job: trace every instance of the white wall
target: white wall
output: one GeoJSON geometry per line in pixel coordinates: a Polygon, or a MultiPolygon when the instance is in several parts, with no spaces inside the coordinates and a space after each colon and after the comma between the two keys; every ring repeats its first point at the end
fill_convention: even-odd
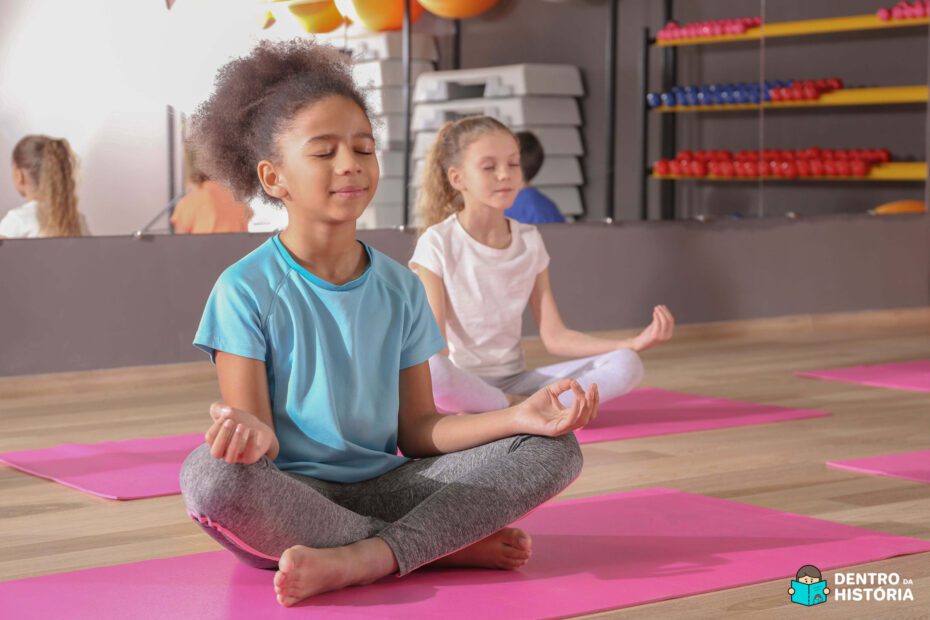
{"type": "MultiPolygon", "coordinates": [[[[230,57],[249,49],[259,35],[258,19],[262,6],[254,0],[178,0],[171,12],[166,10],[164,0],[0,0],[0,161],[7,162],[0,167],[0,216],[23,202],[10,182],[9,165],[13,145],[25,134],[39,133],[68,138],[81,161],[79,204],[94,235],[126,234],[141,227],[168,202],[166,105],[170,103],[189,112],[209,91],[216,68],[230,57]]],[[[296,30],[275,27],[275,37],[296,35],[296,30]]]]}

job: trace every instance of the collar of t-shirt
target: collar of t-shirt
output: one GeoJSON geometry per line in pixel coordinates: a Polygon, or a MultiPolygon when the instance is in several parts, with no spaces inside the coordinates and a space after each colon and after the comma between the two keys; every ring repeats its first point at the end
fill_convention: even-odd
{"type": "Polygon", "coordinates": [[[329,282],[312,273],[297,262],[279,239],[280,234],[273,236],[273,242],[278,251],[287,264],[305,279],[314,285],[327,290],[334,291],[345,291],[353,289],[363,284],[371,271],[374,261],[374,257],[372,252],[368,246],[362,242],[358,241],[364,248],[368,257],[368,264],[364,272],[357,278],[341,285],[337,285],[329,282]]]}
{"type": "Polygon", "coordinates": [[[458,214],[454,214],[450,216],[454,221],[454,227],[455,232],[464,238],[474,250],[485,255],[498,257],[509,254],[516,247],[517,225],[515,221],[508,218],[508,225],[511,235],[511,240],[509,246],[502,248],[494,248],[483,243],[474,238],[464,227],[458,218],[458,214]]]}

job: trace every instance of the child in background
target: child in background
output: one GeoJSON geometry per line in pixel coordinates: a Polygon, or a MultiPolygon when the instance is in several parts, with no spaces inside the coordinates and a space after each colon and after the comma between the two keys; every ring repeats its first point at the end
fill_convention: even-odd
{"type": "Polygon", "coordinates": [[[20,207],[10,210],[0,222],[0,237],[13,238],[26,238],[80,236],[89,234],[83,215],[78,211],[76,189],[77,160],[67,141],[40,135],[30,135],[21,139],[14,148],[12,156],[12,172],[14,189],[29,202],[20,207]]]}
{"type": "Polygon", "coordinates": [[[519,401],[554,380],[573,379],[584,387],[596,383],[604,399],[614,398],[634,388],[642,380],[643,372],[638,353],[671,339],[675,320],[666,306],[655,306],[650,326],[631,340],[610,340],[567,329],[560,316],[549,280],[549,257],[537,228],[504,217],[522,183],[519,145],[509,129],[491,117],[473,116],[443,125],[427,157],[424,182],[417,200],[417,214],[423,230],[409,264],[423,282],[427,297],[449,347],[430,359],[434,398],[440,409],[452,412],[478,412],[498,409],[519,401]],[[529,302],[544,348],[553,355],[581,358],[527,371],[520,340],[523,313],[529,302]]]}
{"type": "Polygon", "coordinates": [[[245,201],[260,193],[288,210],[288,227],[221,274],[209,298],[194,343],[214,358],[223,402],[213,405],[205,444],[190,454],[181,471],[181,489],[190,515],[210,535],[248,565],[278,569],[273,581],[278,601],[286,607],[314,594],[409,572],[427,564],[514,569],[531,557],[530,535],[506,526],[561,491],[581,472],[582,456],[572,432],[595,417],[599,400],[596,385],[583,392],[574,381],[553,382],[519,405],[476,416],[448,416],[437,413],[432,397],[428,359],[445,346],[419,280],[408,269],[356,239],[356,222],[376,192],[379,171],[368,107],[339,51],[301,39],[282,43],[265,42],[220,70],[214,94],[196,113],[194,137],[206,171],[245,201]],[[565,408],[558,398],[568,390],[575,396],[565,408]]]}
{"type": "Polygon", "coordinates": [[[522,223],[529,224],[554,223],[564,223],[565,219],[555,203],[544,194],[529,184],[541,168],[545,158],[543,147],[536,136],[532,132],[522,131],[515,134],[519,144],[520,156],[520,164],[523,176],[523,185],[513,202],[512,206],[505,210],[505,216],[522,223]]]}
{"type": "Polygon", "coordinates": [[[186,151],[187,177],[187,192],[175,207],[171,217],[171,223],[175,234],[201,234],[247,232],[252,212],[247,205],[235,199],[229,190],[209,178],[197,165],[196,157],[188,147],[186,151]]]}

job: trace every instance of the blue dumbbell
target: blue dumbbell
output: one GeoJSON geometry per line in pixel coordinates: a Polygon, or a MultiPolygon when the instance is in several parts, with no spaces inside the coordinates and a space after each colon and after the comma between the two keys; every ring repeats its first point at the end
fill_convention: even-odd
{"type": "Polygon", "coordinates": [[[652,108],[659,107],[662,103],[660,93],[651,92],[646,95],[646,100],[649,107],[652,108]]]}

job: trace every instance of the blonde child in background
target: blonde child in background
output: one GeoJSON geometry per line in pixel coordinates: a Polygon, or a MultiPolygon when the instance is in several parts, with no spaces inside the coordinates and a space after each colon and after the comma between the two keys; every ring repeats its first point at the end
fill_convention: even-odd
{"type": "Polygon", "coordinates": [[[651,325],[631,340],[610,340],[567,329],[560,316],[549,280],[549,256],[537,228],[504,217],[522,185],[519,142],[507,127],[490,117],[475,116],[444,124],[427,157],[424,182],[417,200],[417,214],[422,232],[409,264],[422,280],[430,304],[449,347],[430,359],[435,404],[443,410],[453,412],[479,412],[503,408],[526,397],[548,383],[566,378],[576,380],[583,388],[597,383],[601,397],[607,400],[626,393],[640,383],[644,373],[638,353],[671,339],[675,321],[669,309],[662,305],[654,307],[651,325]],[[550,354],[578,359],[527,371],[521,344],[522,315],[529,303],[544,346],[550,354]]]}
{"type": "Polygon", "coordinates": [[[21,139],[14,148],[12,156],[12,171],[13,185],[17,192],[27,200],[25,204],[8,212],[0,221],[0,238],[27,238],[80,236],[89,234],[85,219],[77,208],[76,182],[77,160],[67,140],[40,135],[28,135],[21,139]]]}

